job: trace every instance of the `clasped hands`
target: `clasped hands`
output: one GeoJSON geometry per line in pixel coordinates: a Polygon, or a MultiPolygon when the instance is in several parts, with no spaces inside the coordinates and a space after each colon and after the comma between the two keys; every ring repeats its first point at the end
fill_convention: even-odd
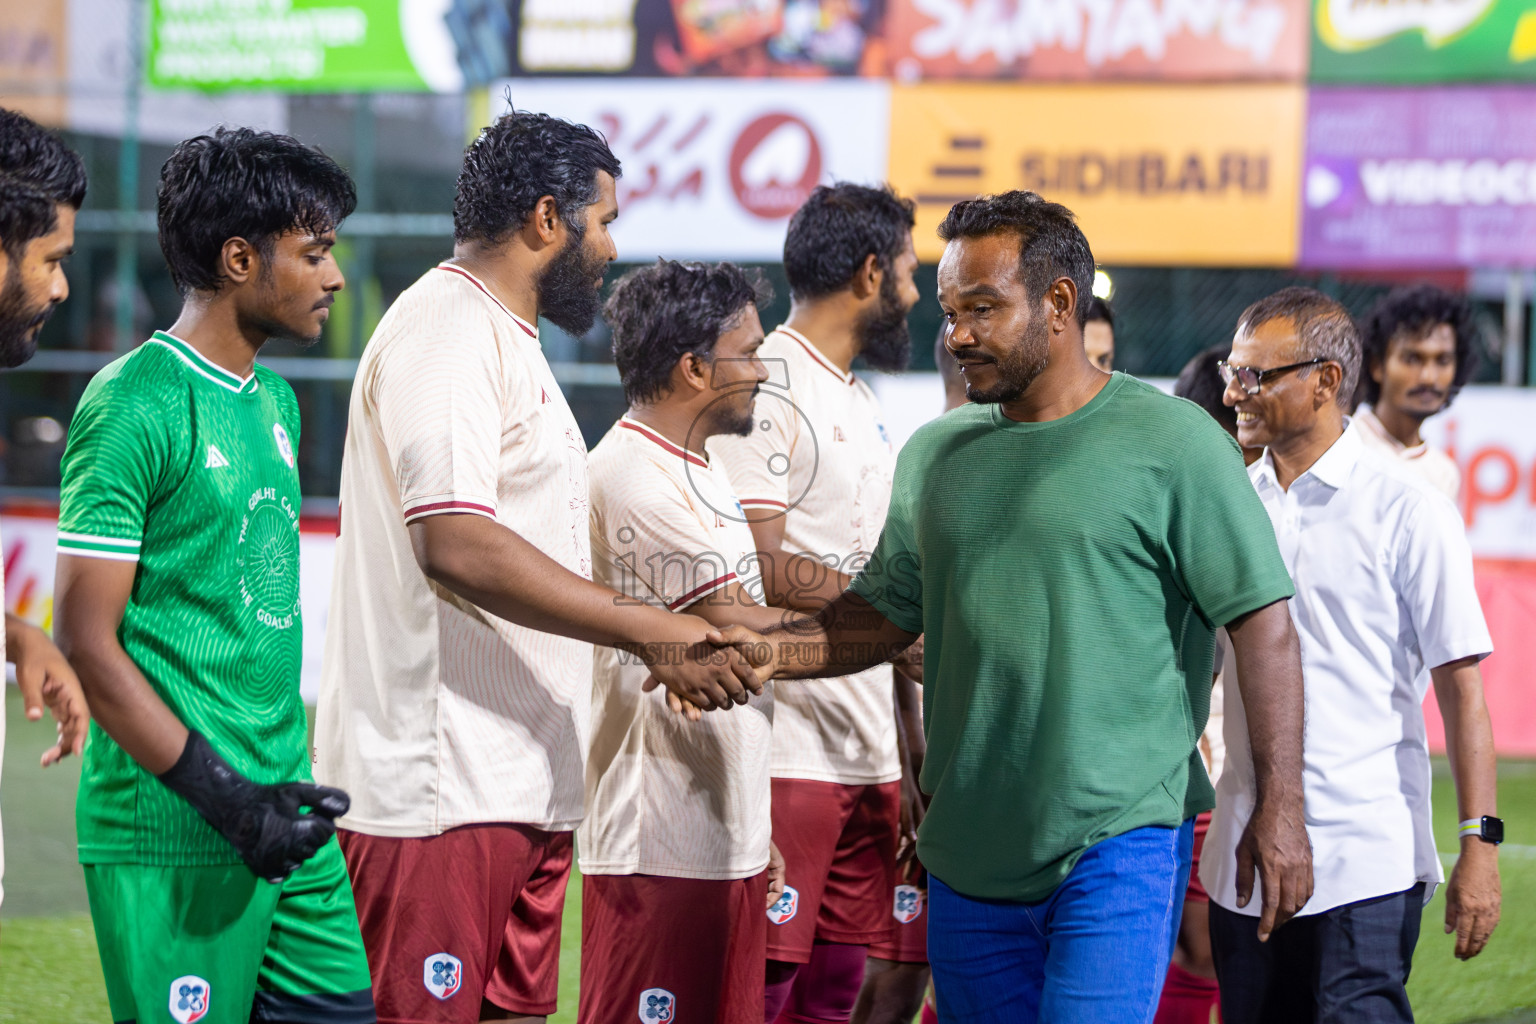
{"type": "Polygon", "coordinates": [[[691,721],[699,721],[704,711],[728,709],[735,705],[742,705],[762,693],[764,685],[779,668],[779,647],[761,634],[741,625],[721,629],[710,628],[701,639],[679,650],[673,645],[644,645],[634,650],[651,671],[641,688],[647,692],[664,685],[669,708],[691,721]]]}

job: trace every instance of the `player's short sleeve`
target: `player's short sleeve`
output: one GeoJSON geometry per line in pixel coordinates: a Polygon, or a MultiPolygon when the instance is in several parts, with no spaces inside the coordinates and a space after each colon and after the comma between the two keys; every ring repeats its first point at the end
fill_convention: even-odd
{"type": "Polygon", "coordinates": [[[788,459],[795,458],[802,425],[801,418],[796,412],[792,394],[783,388],[764,386],[754,404],[754,424],[751,433],[744,437],[718,435],[708,442],[712,458],[719,458],[736,490],[737,497],[745,511],[788,511],[791,485],[788,459]]]}
{"type": "Polygon", "coordinates": [[[501,357],[492,326],[463,315],[440,323],[394,346],[375,366],[368,385],[378,428],[398,487],[402,513],[407,523],[435,514],[470,513],[496,517],[503,421],[510,415],[526,421],[536,414],[535,408],[508,411],[501,357]]]}
{"type": "Polygon", "coordinates": [[[147,512],[165,483],[185,467],[185,452],[180,452],[168,420],[169,410],[154,392],[147,393],[120,377],[107,381],[92,382],[72,419],[61,465],[59,553],[134,562],[139,560],[147,512]]]}
{"type": "Polygon", "coordinates": [[[1469,657],[1483,658],[1494,649],[1474,584],[1473,559],[1463,524],[1454,506],[1439,493],[1420,493],[1400,533],[1393,577],[1400,600],[1414,629],[1424,665],[1433,668],[1469,657]]]}
{"type": "Polygon", "coordinates": [[[1237,445],[1219,425],[1203,415],[1193,422],[1189,441],[1171,463],[1167,493],[1166,542],[1180,587],[1210,624],[1221,627],[1248,613],[1294,595],[1294,587],[1284,563],[1269,517],[1247,474],[1237,445]]]}
{"type": "Polygon", "coordinates": [[[646,591],[672,611],[679,611],[741,579],[741,573],[751,573],[751,566],[741,564],[743,555],[716,550],[719,546],[701,517],[715,515],[712,509],[685,494],[675,481],[646,466],[637,466],[615,492],[606,493],[601,518],[605,546],[627,567],[618,577],[633,580],[638,591],[627,596],[644,598],[646,591]]]}
{"type": "Polygon", "coordinates": [[[909,633],[924,633],[922,561],[917,542],[917,517],[929,460],[913,456],[916,446],[908,446],[898,457],[894,476],[891,502],[875,551],[849,587],[852,592],[867,601],[889,621],[909,633]]]}

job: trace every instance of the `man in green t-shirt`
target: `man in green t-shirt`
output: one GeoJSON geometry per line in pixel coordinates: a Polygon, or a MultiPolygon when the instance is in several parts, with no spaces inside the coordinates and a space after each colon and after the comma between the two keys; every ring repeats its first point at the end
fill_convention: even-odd
{"type": "Polygon", "coordinates": [[[739,643],[764,673],[786,678],[843,674],[881,661],[925,633],[925,725],[928,747],[920,781],[933,800],[920,832],[919,855],[930,873],[929,951],[940,1005],[947,1021],[1119,1021],[1151,1019],[1173,943],[1190,863],[1193,815],[1213,805],[1196,746],[1208,712],[1214,629],[1226,625],[1233,639],[1261,777],[1259,807],[1239,853],[1250,887],[1255,866],[1262,880],[1264,936],[1305,902],[1312,882],[1301,800],[1302,681],[1297,642],[1284,603],[1293,591],[1266,515],[1254,496],[1233,441],[1200,408],[1088,362],[1081,337],[1095,261],[1069,210],[1024,191],[957,203],[939,229],[948,244],[939,269],[939,295],[970,402],[919,430],[899,456],[890,514],[870,564],[845,593],[817,615],[763,638],[737,627],[716,639],[739,643]]]}
{"type": "Polygon", "coordinates": [[[347,809],[346,793],[312,784],[300,691],[298,408],[291,388],[254,358],[269,337],[316,342],[343,280],[332,254],[337,224],[356,206],[353,184],[335,162],[290,138],[240,128],[181,142],[162,170],[158,196],[160,244],[185,303],[176,323],[96,374],[75,411],[63,460],[56,607],[57,637],[80,676],[93,716],[77,804],[79,849],[114,1020],[244,1023],[248,1020],[369,1024],[376,1018],[351,891],[331,820],[347,809]]]}

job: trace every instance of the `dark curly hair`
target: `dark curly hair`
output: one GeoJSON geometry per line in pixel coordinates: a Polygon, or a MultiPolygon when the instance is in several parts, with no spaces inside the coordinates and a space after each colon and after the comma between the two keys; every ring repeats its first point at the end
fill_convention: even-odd
{"type": "Polygon", "coordinates": [[[772,290],[759,270],[724,262],[712,266],[698,262],[682,263],[663,259],[652,265],[631,270],[616,282],[603,310],[612,334],[612,348],[626,400],[632,405],[645,404],[667,393],[673,368],[684,354],[692,353],[708,361],[713,359],[713,349],[719,338],[737,325],[745,307],[771,302],[772,290]]]}
{"type": "Polygon", "coordinates": [[[886,275],[910,242],[915,220],[915,204],[892,191],[888,186],[875,188],[848,183],[818,186],[790,219],[783,251],[784,270],[794,300],[813,300],[845,289],[871,254],[886,275]]]}
{"type": "Polygon", "coordinates": [[[1475,371],[1479,361],[1480,336],[1471,304],[1462,296],[1431,285],[1397,288],[1377,302],[1360,324],[1365,365],[1361,374],[1359,400],[1375,405],[1380,396],[1380,386],[1371,376],[1368,368],[1385,363],[1392,340],[1398,336],[1421,337],[1440,324],[1448,324],[1454,332],[1456,369],[1445,404],[1447,408],[1475,371]]]}
{"type": "Polygon", "coordinates": [[[598,199],[597,173],[603,171],[618,180],[622,168],[602,135],[591,128],[545,114],[513,110],[482,131],[466,151],[458,181],[453,209],[455,242],[482,241],[495,245],[523,226],[543,196],[552,196],[557,213],[578,242],[585,232],[585,210],[598,199]]]}
{"type": "Polygon", "coordinates": [[[1094,322],[1105,322],[1113,331],[1114,327],[1114,318],[1112,308],[1106,300],[1091,295],[1087,304],[1087,312],[1084,324],[1094,322]]]}
{"type": "Polygon", "coordinates": [[[1071,279],[1077,288],[1076,318],[1080,327],[1088,322],[1096,266],[1089,243],[1076,223],[1075,216],[1066,206],[1048,201],[1033,192],[1016,190],[955,203],[938,228],[939,237],[947,242],[959,238],[975,238],[1010,232],[1020,236],[1020,275],[1030,301],[1039,301],[1054,280],[1064,277],[1071,279]]]}
{"type": "Polygon", "coordinates": [[[1222,402],[1226,386],[1220,378],[1218,364],[1229,356],[1231,346],[1229,342],[1205,349],[1188,361],[1180,372],[1173,389],[1175,395],[1193,402],[1207,411],[1227,432],[1235,437],[1237,432],[1236,410],[1222,402]]]}
{"type": "Polygon", "coordinates": [[[86,172],[82,159],[55,135],[18,112],[0,108],[0,246],[15,259],[27,243],[56,229],[58,205],[65,205],[77,210],[82,206],[87,190],[86,172]]]}
{"type": "Polygon", "coordinates": [[[324,153],[289,136],[249,129],[220,127],[211,135],[199,135],[178,144],[162,168],[157,193],[159,242],[175,285],[184,296],[194,290],[217,290],[221,285],[220,254],[226,240],[242,237],[269,259],[278,236],[295,231],[316,237],[334,230],[356,208],[356,190],[348,174],[324,153]]]}

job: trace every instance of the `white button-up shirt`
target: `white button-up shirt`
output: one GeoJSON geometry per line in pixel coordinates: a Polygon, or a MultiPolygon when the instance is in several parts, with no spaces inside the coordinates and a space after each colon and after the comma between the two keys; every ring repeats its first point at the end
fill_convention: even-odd
{"type": "MultiPolygon", "coordinates": [[[[1422,707],[1430,679],[1427,669],[1472,656],[1485,657],[1493,648],[1473,584],[1472,559],[1462,522],[1452,503],[1409,468],[1366,447],[1354,425],[1285,491],[1279,486],[1270,452],[1248,469],[1251,479],[1271,518],[1281,552],[1297,589],[1289,607],[1299,638],[1305,688],[1304,775],[1307,826],[1313,850],[1315,889],[1302,915],[1405,890],[1421,880],[1433,886],[1444,879],[1431,832],[1429,758],[1422,707]]],[[[1201,859],[1200,877],[1212,900],[1231,911],[1257,916],[1262,908],[1258,884],[1246,909],[1236,906],[1236,847],[1255,804],[1254,770],[1240,688],[1229,686],[1225,706],[1226,767],[1217,787],[1217,804],[1201,859]]]]}

